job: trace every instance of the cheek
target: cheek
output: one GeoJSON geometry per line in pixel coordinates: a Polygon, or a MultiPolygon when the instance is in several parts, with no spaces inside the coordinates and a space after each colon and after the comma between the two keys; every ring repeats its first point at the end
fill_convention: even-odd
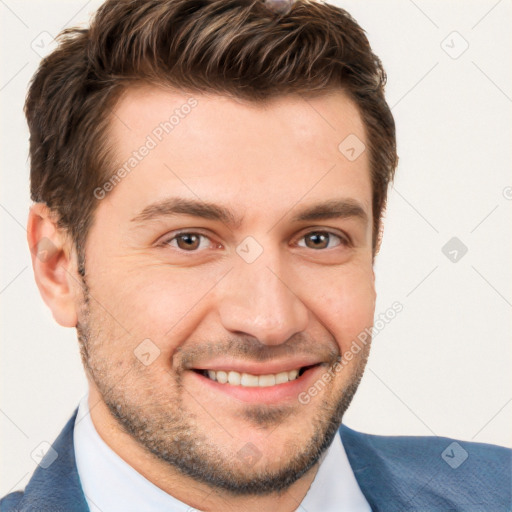
{"type": "Polygon", "coordinates": [[[161,265],[157,266],[141,268],[136,271],[113,273],[109,274],[108,280],[102,285],[105,291],[98,300],[107,308],[117,322],[130,332],[130,338],[134,344],[148,338],[158,346],[164,355],[172,353],[181,340],[186,339],[197,326],[197,316],[204,305],[206,297],[214,284],[222,277],[222,272],[218,275],[213,271],[207,275],[182,268],[174,269],[161,265]]]}
{"type": "Polygon", "coordinates": [[[334,336],[343,353],[358,336],[373,324],[376,297],[372,272],[364,272],[359,269],[351,273],[340,274],[331,280],[325,290],[312,299],[317,303],[310,302],[310,306],[319,320],[334,336]]]}

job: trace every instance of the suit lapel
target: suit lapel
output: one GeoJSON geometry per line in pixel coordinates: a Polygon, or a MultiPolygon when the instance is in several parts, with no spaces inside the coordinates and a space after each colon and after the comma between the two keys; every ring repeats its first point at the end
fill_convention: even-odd
{"type": "Polygon", "coordinates": [[[342,424],[339,430],[343,445],[358,484],[366,499],[374,512],[394,511],[398,512],[407,510],[407,504],[403,499],[400,484],[389,469],[388,462],[377,447],[373,445],[371,437],[353,430],[342,424]]]}
{"type": "Polygon", "coordinates": [[[90,512],[81,486],[75,459],[73,437],[74,424],[78,409],[78,407],[52,446],[58,456],[52,463],[52,454],[48,452],[36,469],[25,490],[24,496],[19,502],[16,511],[25,512],[36,510],[47,510],[83,512],[90,512]]]}

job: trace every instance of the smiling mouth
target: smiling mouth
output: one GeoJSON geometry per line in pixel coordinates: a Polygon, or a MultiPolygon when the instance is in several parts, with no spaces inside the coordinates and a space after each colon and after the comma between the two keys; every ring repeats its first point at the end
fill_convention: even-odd
{"type": "Polygon", "coordinates": [[[288,371],[270,374],[260,375],[256,375],[248,373],[242,373],[230,370],[195,370],[200,374],[210,379],[219,383],[233,386],[252,387],[268,387],[287,383],[296,380],[304,374],[308,370],[319,365],[311,365],[288,371]]]}

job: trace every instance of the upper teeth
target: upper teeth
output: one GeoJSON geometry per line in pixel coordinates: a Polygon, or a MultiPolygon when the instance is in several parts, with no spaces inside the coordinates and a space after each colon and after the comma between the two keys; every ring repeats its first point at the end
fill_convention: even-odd
{"type": "Polygon", "coordinates": [[[276,374],[258,375],[254,375],[246,373],[241,373],[234,371],[218,371],[208,370],[207,373],[209,378],[223,384],[238,385],[246,387],[266,387],[284,383],[295,380],[298,376],[300,370],[296,369],[291,371],[281,372],[276,374]]]}

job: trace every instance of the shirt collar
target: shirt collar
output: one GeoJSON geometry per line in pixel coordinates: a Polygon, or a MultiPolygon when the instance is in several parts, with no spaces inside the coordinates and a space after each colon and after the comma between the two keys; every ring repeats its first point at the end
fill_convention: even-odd
{"type": "MultiPolygon", "coordinates": [[[[88,398],[86,394],[80,402],[74,428],[74,446],[77,468],[83,490],[91,512],[124,512],[135,511],[158,512],[165,510],[176,512],[189,512],[192,508],[168,494],[145,478],[127,463],[108,446],[99,435],[94,426],[88,409],[88,398]]],[[[370,512],[370,507],[358,485],[338,433],[324,456],[317,474],[308,492],[297,511],[304,512],[326,512],[344,510],[355,512],[370,512]]]]}
{"type": "Polygon", "coordinates": [[[343,509],[352,512],[370,512],[371,509],[358,484],[345,451],[340,435],[338,432],[326,453],[315,478],[310,488],[296,512],[338,512],[343,509]]]}

